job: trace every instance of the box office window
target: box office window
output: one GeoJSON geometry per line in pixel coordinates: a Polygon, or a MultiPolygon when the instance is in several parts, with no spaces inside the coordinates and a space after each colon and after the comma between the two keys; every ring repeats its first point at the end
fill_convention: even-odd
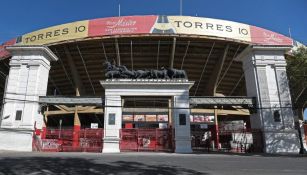
{"type": "Polygon", "coordinates": [[[114,113],[110,113],[108,119],[108,124],[111,125],[115,125],[115,114],[114,113]]]}
{"type": "Polygon", "coordinates": [[[186,125],[186,114],[179,114],[179,125],[186,125]]]}
{"type": "Polygon", "coordinates": [[[21,110],[17,110],[16,113],[15,121],[16,120],[21,120],[22,112],[21,110]]]}

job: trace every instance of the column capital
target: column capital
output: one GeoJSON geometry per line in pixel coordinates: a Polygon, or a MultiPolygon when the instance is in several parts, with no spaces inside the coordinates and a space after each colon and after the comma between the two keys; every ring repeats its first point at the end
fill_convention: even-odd
{"type": "Polygon", "coordinates": [[[16,45],[14,46],[7,46],[6,49],[7,50],[11,53],[12,56],[24,56],[37,55],[41,55],[43,56],[50,61],[57,61],[58,59],[58,58],[48,47],[44,46],[20,46],[16,45]]]}
{"type": "Polygon", "coordinates": [[[292,49],[292,47],[290,46],[274,46],[256,45],[250,45],[244,49],[235,59],[237,61],[243,61],[245,58],[254,54],[257,53],[259,54],[259,50],[261,52],[268,52],[272,54],[272,52],[281,54],[283,55],[292,49]]]}
{"type": "Polygon", "coordinates": [[[252,66],[255,66],[260,68],[263,67],[269,66],[278,67],[283,68],[281,67],[286,67],[286,62],[285,57],[284,55],[293,47],[285,46],[267,46],[251,45],[244,49],[235,59],[235,60],[240,61],[243,63],[243,68],[244,70],[248,69],[252,66]]]}

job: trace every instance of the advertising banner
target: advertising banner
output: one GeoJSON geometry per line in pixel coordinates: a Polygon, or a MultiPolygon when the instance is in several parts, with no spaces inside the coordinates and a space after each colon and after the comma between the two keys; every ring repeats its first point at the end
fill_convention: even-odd
{"type": "Polygon", "coordinates": [[[88,20],[84,20],[86,21],[82,21],[65,24],[47,28],[46,29],[42,29],[22,36],[22,39],[19,44],[26,45],[41,45],[51,43],[68,40],[87,37],[88,35],[88,20]]]}
{"type": "Polygon", "coordinates": [[[254,26],[250,26],[251,30],[251,42],[256,44],[267,45],[293,45],[293,40],[290,38],[285,36],[268,30],[254,26]]]}
{"type": "Polygon", "coordinates": [[[248,43],[264,45],[293,45],[293,40],[292,39],[283,35],[261,28],[241,23],[224,20],[208,18],[185,16],[155,16],[130,16],[103,18],[74,22],[55,26],[35,31],[24,35],[0,45],[0,58],[5,58],[9,56],[9,53],[5,50],[5,46],[17,44],[22,45],[43,45],[66,41],[69,40],[79,39],[91,37],[99,37],[115,35],[159,34],[177,34],[194,35],[214,37],[225,39],[244,41],[248,43]]]}
{"type": "Polygon", "coordinates": [[[6,46],[10,46],[15,44],[16,43],[16,39],[11,39],[13,40],[10,40],[6,42],[1,45],[0,46],[0,59],[3,58],[5,58],[9,56],[10,54],[5,48],[6,46]]]}
{"type": "Polygon", "coordinates": [[[89,22],[89,31],[88,36],[92,37],[95,36],[113,35],[122,34],[133,34],[150,33],[152,27],[156,21],[157,17],[158,16],[127,16],[125,17],[121,17],[103,18],[91,20],[89,22]]]}
{"type": "Polygon", "coordinates": [[[251,40],[250,29],[249,25],[244,24],[230,21],[216,19],[206,18],[197,17],[177,16],[169,16],[168,18],[170,22],[174,28],[177,34],[185,34],[204,35],[229,38],[250,42],[251,40]]]}

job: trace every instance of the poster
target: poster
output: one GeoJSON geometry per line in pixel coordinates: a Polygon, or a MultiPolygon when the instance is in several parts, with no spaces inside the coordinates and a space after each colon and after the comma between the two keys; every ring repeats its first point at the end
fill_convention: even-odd
{"type": "Polygon", "coordinates": [[[157,120],[157,116],[155,115],[147,115],[145,116],[146,118],[146,122],[156,122],[157,120]]]}
{"type": "Polygon", "coordinates": [[[123,115],[123,121],[133,121],[133,115],[123,115]]]}
{"type": "Polygon", "coordinates": [[[168,115],[158,115],[158,121],[163,122],[167,122],[168,120],[168,115]]]}
{"type": "Polygon", "coordinates": [[[143,115],[134,115],[134,121],[137,122],[141,122],[145,121],[145,116],[143,115]]]}

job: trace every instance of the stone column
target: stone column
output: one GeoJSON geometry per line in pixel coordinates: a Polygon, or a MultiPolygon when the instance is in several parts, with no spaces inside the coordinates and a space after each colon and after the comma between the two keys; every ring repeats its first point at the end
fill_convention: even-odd
{"type": "Polygon", "coordinates": [[[173,96],[173,103],[172,110],[173,108],[172,115],[172,120],[173,124],[172,126],[175,130],[175,138],[174,136],[175,144],[175,152],[178,153],[191,153],[192,151],[191,145],[190,124],[190,115],[189,94],[189,90],[185,90],[184,92],[179,95],[177,95],[173,96]]]}
{"type": "Polygon", "coordinates": [[[297,132],[294,127],[294,117],[292,109],[291,100],[286,72],[286,63],[284,55],[290,48],[286,47],[256,46],[250,46],[237,58],[243,61],[243,68],[246,82],[247,94],[250,97],[257,97],[258,108],[257,113],[250,115],[251,127],[255,129],[259,129],[263,132],[264,152],[269,153],[298,153],[299,149],[299,142],[297,132]]]}
{"type": "Polygon", "coordinates": [[[27,151],[32,151],[32,136],[35,124],[36,124],[36,128],[41,129],[43,124],[43,117],[39,112],[39,103],[38,105],[39,96],[46,96],[49,72],[50,68],[50,61],[56,61],[57,57],[46,47],[40,46],[12,46],[5,48],[11,52],[12,57],[10,63],[10,69],[6,86],[6,90],[4,96],[4,108],[3,110],[1,128],[7,128],[0,131],[0,149],[27,151]]]}
{"type": "Polygon", "coordinates": [[[122,126],[122,116],[121,97],[118,95],[112,95],[108,94],[108,90],[105,90],[105,100],[104,121],[104,128],[103,149],[103,153],[113,153],[120,152],[119,146],[120,136],[120,130],[122,126]]]}

